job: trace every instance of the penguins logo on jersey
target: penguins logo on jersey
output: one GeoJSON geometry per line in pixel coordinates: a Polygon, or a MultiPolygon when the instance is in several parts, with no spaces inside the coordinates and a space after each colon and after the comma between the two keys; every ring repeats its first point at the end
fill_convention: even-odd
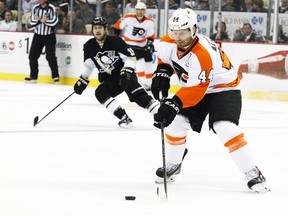
{"type": "Polygon", "coordinates": [[[96,62],[97,62],[100,67],[99,72],[104,73],[106,72],[107,73],[111,74],[114,69],[115,69],[114,65],[117,61],[119,58],[120,57],[115,55],[115,51],[105,51],[103,52],[98,52],[96,56],[95,57],[96,62]]]}
{"type": "Polygon", "coordinates": [[[137,27],[133,27],[133,30],[132,35],[135,36],[138,34],[140,36],[141,36],[145,33],[145,29],[137,27]]]}

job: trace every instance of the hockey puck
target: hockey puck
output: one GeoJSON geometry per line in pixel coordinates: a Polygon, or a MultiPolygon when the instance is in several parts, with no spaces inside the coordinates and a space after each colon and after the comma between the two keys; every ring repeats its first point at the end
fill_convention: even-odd
{"type": "Polygon", "coordinates": [[[125,196],[125,200],[135,200],[137,198],[134,196],[125,196]]]}

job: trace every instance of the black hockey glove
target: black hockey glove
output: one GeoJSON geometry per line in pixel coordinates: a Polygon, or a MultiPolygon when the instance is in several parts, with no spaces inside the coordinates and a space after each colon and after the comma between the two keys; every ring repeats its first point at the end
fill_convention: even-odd
{"type": "Polygon", "coordinates": [[[161,128],[161,124],[163,124],[163,127],[165,127],[169,126],[174,119],[177,113],[179,113],[180,109],[182,106],[182,104],[180,100],[177,96],[175,96],[172,98],[176,97],[179,101],[179,103],[175,102],[175,100],[171,99],[164,99],[159,108],[157,113],[154,116],[154,126],[158,128],[161,128]]]}
{"type": "Polygon", "coordinates": [[[161,90],[163,97],[168,97],[168,91],[170,87],[170,78],[169,71],[164,68],[163,68],[158,69],[157,67],[157,69],[153,74],[152,78],[151,91],[153,95],[156,100],[159,100],[159,93],[161,90]]]}
{"type": "Polygon", "coordinates": [[[134,69],[130,67],[123,67],[121,71],[120,72],[119,85],[125,89],[126,89],[131,81],[136,80],[137,80],[137,77],[134,69]]]}
{"type": "Polygon", "coordinates": [[[147,44],[145,46],[145,51],[149,51],[151,54],[154,53],[155,49],[153,44],[153,40],[152,39],[148,39],[147,42],[147,44]]]}
{"type": "Polygon", "coordinates": [[[89,82],[88,78],[86,78],[83,76],[81,74],[77,82],[75,83],[74,88],[75,93],[81,95],[84,90],[85,90],[90,81],[89,82]]]}

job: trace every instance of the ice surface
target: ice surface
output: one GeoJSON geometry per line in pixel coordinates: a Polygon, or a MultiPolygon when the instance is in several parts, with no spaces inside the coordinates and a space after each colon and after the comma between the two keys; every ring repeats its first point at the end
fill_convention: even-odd
{"type": "Polygon", "coordinates": [[[93,88],[88,88],[81,96],[74,95],[33,128],[33,120],[35,116],[43,117],[73,91],[71,86],[40,84],[26,84],[19,82],[0,81],[0,216],[151,216],[170,215],[193,216],[231,215],[235,216],[262,215],[287,215],[288,211],[288,165],[288,136],[288,103],[259,100],[250,100],[244,99],[242,116],[240,125],[243,129],[258,166],[265,176],[272,192],[264,194],[257,194],[249,190],[244,182],[244,176],[233,163],[227,151],[213,133],[208,131],[206,123],[201,134],[189,133],[188,141],[189,152],[183,164],[182,171],[175,183],[168,185],[168,201],[161,201],[156,194],[155,171],[162,163],[160,131],[153,127],[153,117],[146,111],[129,102],[125,94],[117,98],[123,105],[134,122],[135,129],[120,129],[117,124],[118,120],[96,101],[93,88]],[[125,195],[137,196],[135,201],[125,201],[125,195]]]}

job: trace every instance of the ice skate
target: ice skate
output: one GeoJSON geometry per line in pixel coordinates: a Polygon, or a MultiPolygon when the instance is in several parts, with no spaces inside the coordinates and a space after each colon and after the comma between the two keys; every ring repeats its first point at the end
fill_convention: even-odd
{"type": "Polygon", "coordinates": [[[131,128],[133,127],[133,123],[132,121],[126,113],[118,123],[119,126],[123,128],[128,128],[126,129],[131,128]]]}
{"type": "Polygon", "coordinates": [[[248,188],[258,193],[264,193],[270,191],[266,184],[266,180],[264,176],[262,174],[260,170],[256,167],[254,167],[254,168],[246,173],[245,172],[246,176],[247,184],[248,188]]]}
{"type": "Polygon", "coordinates": [[[59,81],[59,77],[55,77],[54,79],[53,77],[54,84],[57,85],[58,85],[60,80],[59,81]]]}
{"type": "Polygon", "coordinates": [[[37,79],[33,79],[30,77],[26,77],[25,79],[25,83],[29,83],[36,84],[37,83],[37,79]]]}
{"type": "MultiPolygon", "coordinates": [[[[166,165],[167,183],[171,183],[175,181],[176,179],[176,175],[178,175],[181,171],[181,167],[182,163],[176,164],[167,163],[166,165]]],[[[163,167],[161,167],[157,169],[156,173],[157,179],[156,177],[155,183],[160,184],[164,182],[164,176],[163,167]]],[[[183,163],[183,161],[185,157],[188,152],[188,149],[185,149],[184,154],[182,160],[183,163]]]]}

